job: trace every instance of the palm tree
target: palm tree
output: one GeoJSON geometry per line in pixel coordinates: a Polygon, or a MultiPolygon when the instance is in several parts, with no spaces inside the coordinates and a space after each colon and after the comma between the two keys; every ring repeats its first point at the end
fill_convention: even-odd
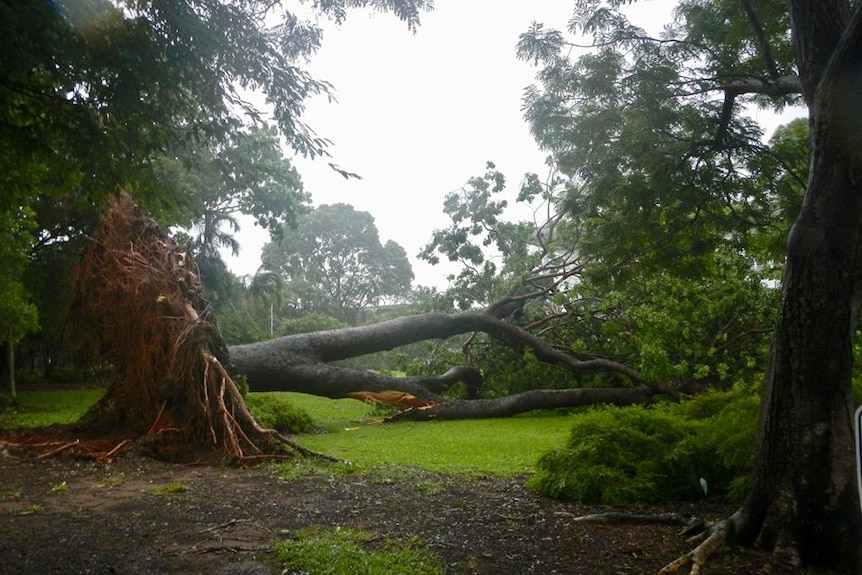
{"type": "Polygon", "coordinates": [[[252,278],[249,287],[249,292],[252,298],[265,301],[269,305],[270,311],[270,336],[274,335],[274,315],[273,310],[275,306],[281,307],[283,303],[285,282],[281,275],[270,270],[260,269],[252,278]]]}

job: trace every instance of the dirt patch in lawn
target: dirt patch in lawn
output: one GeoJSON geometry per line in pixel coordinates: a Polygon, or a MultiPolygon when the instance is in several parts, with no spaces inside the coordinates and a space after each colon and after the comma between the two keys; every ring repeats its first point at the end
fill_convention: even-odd
{"type": "MultiPolygon", "coordinates": [[[[332,475],[315,473],[284,482],[275,466],[244,469],[164,463],[135,453],[127,454],[108,464],[63,457],[36,459],[16,456],[7,450],[0,458],[0,574],[130,574],[273,575],[294,573],[290,566],[278,564],[269,547],[274,538],[289,538],[297,529],[310,526],[350,526],[391,538],[418,537],[445,561],[452,574],[498,575],[511,574],[572,574],[607,575],[653,573],[692,547],[678,533],[679,527],[656,525],[615,525],[575,522],[575,517],[611,509],[565,503],[537,496],[523,486],[523,478],[449,476],[416,471],[332,475]]],[[[716,575],[826,573],[793,567],[763,552],[732,550],[715,559],[706,572],[716,575]]],[[[727,516],[731,507],[700,504],[632,510],[639,512],[684,512],[711,519],[727,516]]]]}

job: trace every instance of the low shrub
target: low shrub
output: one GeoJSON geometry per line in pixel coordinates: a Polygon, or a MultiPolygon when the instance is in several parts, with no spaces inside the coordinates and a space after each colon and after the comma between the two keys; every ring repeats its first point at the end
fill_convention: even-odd
{"type": "Polygon", "coordinates": [[[266,428],[273,429],[281,433],[290,434],[303,433],[313,431],[315,427],[312,417],[304,410],[297,407],[279,393],[250,393],[246,398],[246,404],[262,426],[266,428]]]}
{"type": "Polygon", "coordinates": [[[715,391],[675,404],[667,403],[653,406],[609,407],[596,408],[574,416],[574,423],[566,446],[546,453],[539,460],[536,474],[527,482],[530,487],[547,496],[576,501],[615,504],[653,503],[700,500],[706,496],[719,500],[736,500],[741,496],[754,461],[758,402],[758,394],[736,389],[729,391],[715,391]],[[705,480],[708,493],[703,492],[701,479],[705,480]]]}

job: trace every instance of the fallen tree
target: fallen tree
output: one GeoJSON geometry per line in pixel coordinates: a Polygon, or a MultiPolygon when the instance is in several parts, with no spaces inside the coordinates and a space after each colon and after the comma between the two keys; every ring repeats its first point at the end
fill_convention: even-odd
{"type": "Polygon", "coordinates": [[[113,363],[113,380],[105,395],[76,423],[77,430],[103,437],[114,437],[129,448],[145,437],[150,451],[165,457],[229,457],[241,460],[285,453],[283,447],[287,444],[304,453],[312,453],[275,432],[261,427],[247,407],[227,367],[228,351],[204,293],[196,264],[152,219],[142,214],[127,193],[113,199],[99,229],[94,233],[73,278],[75,294],[72,310],[81,346],[113,363]]]}
{"type": "Polygon", "coordinates": [[[388,421],[411,420],[445,420],[511,417],[528,411],[566,407],[576,407],[600,404],[619,405],[645,404],[651,402],[654,396],[667,392],[647,386],[639,386],[632,388],[580,388],[553,390],[532,390],[492,399],[456,400],[445,400],[428,407],[400,411],[387,419],[388,421]]]}
{"type": "Polygon", "coordinates": [[[361,392],[401,391],[437,403],[431,408],[402,412],[398,417],[418,419],[448,419],[505,417],[532,410],[610,403],[623,405],[648,402],[658,393],[673,394],[670,390],[641,385],[637,387],[587,388],[560,390],[536,390],[494,399],[478,399],[483,376],[470,366],[456,366],[440,376],[398,378],[382,374],[330,365],[329,362],[370,354],[425,340],[444,339],[463,333],[484,332],[521,352],[528,347],[539,361],[561,365],[574,373],[605,371],[618,375],[621,381],[643,383],[643,378],[638,372],[624,365],[604,359],[581,360],[569,351],[557,348],[528,332],[494,315],[494,311],[506,308],[496,304],[487,312],[464,312],[455,314],[433,313],[409,316],[366,326],[286,336],[258,343],[229,347],[233,370],[247,377],[250,389],[256,391],[293,391],[335,398],[350,397],[361,392]],[[465,382],[468,400],[447,401],[439,395],[458,382],[465,382]]]}
{"type": "Polygon", "coordinates": [[[195,262],[150,218],[142,213],[125,193],[113,200],[100,228],[93,235],[75,275],[74,323],[84,330],[78,337],[93,351],[114,364],[114,378],[107,392],[77,424],[77,428],[97,435],[119,437],[131,447],[145,437],[149,446],[162,456],[197,454],[216,454],[244,460],[280,455],[285,445],[310,453],[272,430],[263,429],[248,410],[233,377],[244,374],[252,390],[296,391],[332,397],[368,397],[369,393],[397,390],[402,393],[377,394],[377,398],[391,396],[411,407],[399,417],[450,419],[469,417],[501,417],[535,409],[606,403],[626,404],[648,402],[662,390],[643,385],[642,377],[627,366],[603,359],[581,360],[569,351],[555,347],[503,319],[507,305],[492,306],[487,312],[439,313],[410,316],[363,327],[288,336],[264,342],[227,348],[203,290],[195,262]],[[478,398],[483,376],[470,366],[456,366],[440,376],[398,378],[329,364],[333,362],[389,349],[415,342],[482,331],[522,352],[528,347],[538,360],[566,367],[574,373],[602,370],[617,374],[621,387],[534,391],[497,399],[444,401],[440,395],[457,382],[464,382],[470,398],[478,398]]]}

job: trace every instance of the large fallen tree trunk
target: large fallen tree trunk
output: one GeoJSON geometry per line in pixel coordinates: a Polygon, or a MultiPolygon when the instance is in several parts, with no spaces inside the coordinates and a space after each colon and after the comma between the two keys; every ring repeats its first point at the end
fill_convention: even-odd
{"type": "Polygon", "coordinates": [[[637,371],[618,363],[604,359],[580,360],[570,352],[553,347],[543,340],[516,326],[484,312],[464,312],[454,314],[434,313],[408,316],[367,326],[286,336],[258,343],[229,347],[231,362],[236,372],[247,376],[250,389],[257,391],[295,391],[335,398],[344,397],[353,392],[397,389],[424,398],[433,398],[453,384],[462,381],[466,383],[469,395],[473,397],[481,384],[481,376],[474,368],[457,367],[438,377],[395,378],[379,374],[326,365],[330,362],[393,349],[397,347],[425,340],[444,339],[460,334],[478,331],[484,332],[519,350],[529,347],[540,361],[561,365],[576,373],[595,371],[607,371],[615,373],[625,380],[642,382],[643,378],[637,371]]]}
{"type": "Polygon", "coordinates": [[[206,444],[216,451],[242,458],[255,454],[276,452],[284,440],[261,428],[246,408],[232,377],[235,373],[245,375],[251,390],[297,391],[334,398],[357,396],[357,392],[401,391],[425,401],[425,418],[503,417],[530,410],[591,404],[648,402],[659,391],[645,386],[631,388],[631,382],[642,383],[641,375],[626,366],[603,359],[583,360],[498,317],[492,306],[487,312],[437,313],[410,316],[362,327],[288,336],[254,344],[226,348],[206,302],[195,263],[149,218],[142,214],[127,195],[116,200],[84,256],[75,281],[80,324],[91,327],[97,346],[115,362],[115,379],[104,398],[78,423],[90,429],[169,438],[172,444],[206,444]],[[538,360],[566,367],[574,373],[601,370],[614,373],[620,378],[620,388],[529,392],[502,399],[444,403],[439,395],[457,382],[465,382],[469,398],[477,398],[483,379],[476,369],[460,365],[439,376],[398,378],[330,364],[336,361],[382,351],[416,342],[478,331],[486,333],[522,353],[528,347],[538,360]]]}
{"type": "Polygon", "coordinates": [[[622,405],[642,404],[649,403],[654,396],[664,392],[646,385],[633,388],[585,388],[554,390],[532,390],[492,399],[460,400],[444,401],[429,407],[403,410],[388,418],[387,421],[411,420],[415,421],[496,418],[508,417],[535,410],[586,406],[599,404],[622,405]]]}

